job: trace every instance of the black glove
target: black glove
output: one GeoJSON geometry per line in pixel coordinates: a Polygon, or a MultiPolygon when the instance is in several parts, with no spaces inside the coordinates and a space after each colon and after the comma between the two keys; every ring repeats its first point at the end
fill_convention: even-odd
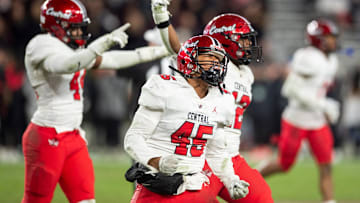
{"type": "Polygon", "coordinates": [[[125,175],[126,180],[130,182],[138,181],[136,182],[140,184],[141,184],[148,189],[153,192],[156,193],[163,195],[171,195],[176,194],[179,186],[184,182],[182,174],[177,173],[171,176],[165,174],[160,172],[158,173],[147,173],[151,170],[145,166],[139,163],[136,163],[130,167],[127,171],[125,175]]]}

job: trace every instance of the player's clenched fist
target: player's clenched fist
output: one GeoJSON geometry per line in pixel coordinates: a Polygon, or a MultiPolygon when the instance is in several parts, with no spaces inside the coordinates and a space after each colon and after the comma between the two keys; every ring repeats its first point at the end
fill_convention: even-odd
{"type": "Polygon", "coordinates": [[[151,0],[151,5],[153,18],[156,25],[169,21],[169,18],[170,14],[168,10],[167,9],[168,5],[170,4],[171,0],[151,0]]]}
{"type": "Polygon", "coordinates": [[[159,168],[160,172],[162,172],[166,174],[171,175],[175,174],[178,168],[179,164],[180,158],[174,155],[165,155],[167,156],[162,156],[159,161],[159,168]]]}
{"type": "Polygon", "coordinates": [[[241,180],[240,180],[238,176],[233,176],[235,177],[229,180],[230,181],[225,181],[224,184],[229,192],[231,198],[234,199],[238,199],[246,197],[246,196],[249,192],[249,188],[248,188],[250,184],[248,182],[241,180]]]}

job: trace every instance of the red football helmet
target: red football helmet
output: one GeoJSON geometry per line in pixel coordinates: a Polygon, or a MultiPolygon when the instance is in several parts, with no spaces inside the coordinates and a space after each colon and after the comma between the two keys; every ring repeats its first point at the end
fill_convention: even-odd
{"type": "Polygon", "coordinates": [[[201,78],[209,84],[215,86],[221,85],[226,74],[228,61],[225,50],[224,49],[219,41],[209,36],[205,35],[199,35],[191,38],[184,43],[179,51],[177,58],[177,62],[178,70],[184,77],[195,78],[195,73],[200,73],[200,76],[196,78],[201,78]],[[201,61],[197,60],[199,54],[208,54],[213,55],[219,58],[219,62],[211,61],[201,61]],[[208,71],[204,70],[201,66],[205,64],[211,64],[212,66],[208,71]]]}
{"type": "Polygon", "coordinates": [[[257,33],[252,27],[247,19],[241,16],[234,14],[229,13],[227,14],[223,14],[215,17],[208,23],[204,29],[203,34],[212,36],[214,38],[220,41],[223,46],[225,50],[230,56],[231,60],[237,64],[248,64],[254,59],[258,62],[262,62],[262,51],[261,47],[257,45],[256,37],[257,33]],[[242,40],[248,40],[248,43],[238,43],[242,40]]]}
{"type": "Polygon", "coordinates": [[[86,10],[83,4],[78,0],[47,0],[41,5],[40,25],[42,29],[50,33],[68,45],[73,48],[81,47],[85,45],[87,40],[90,38],[90,34],[88,34],[86,30],[87,26],[90,23],[90,19],[88,18],[86,10]],[[81,28],[83,35],[79,38],[80,37],[75,38],[71,35],[70,30],[75,28],[81,28]]]}
{"type": "Polygon", "coordinates": [[[309,43],[314,46],[318,48],[320,48],[321,47],[323,42],[322,38],[327,35],[332,35],[336,36],[339,34],[337,26],[331,21],[327,20],[313,20],[307,25],[306,32],[306,36],[309,43]]]}

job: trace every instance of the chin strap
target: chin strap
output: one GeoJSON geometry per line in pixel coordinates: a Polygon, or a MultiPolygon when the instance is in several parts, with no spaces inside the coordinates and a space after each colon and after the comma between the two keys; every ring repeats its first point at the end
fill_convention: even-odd
{"type": "MultiPolygon", "coordinates": [[[[201,79],[201,76],[197,77],[193,77],[189,75],[187,75],[181,72],[172,66],[169,65],[169,68],[178,73],[186,79],[186,78],[201,79]]],[[[221,93],[222,95],[223,93],[223,89],[225,89],[225,84],[223,83],[219,83],[218,86],[219,90],[221,93]]]]}
{"type": "MultiPolygon", "coordinates": [[[[189,75],[187,75],[173,67],[174,66],[169,65],[169,68],[178,73],[185,78],[196,78],[189,75]]],[[[201,77],[196,77],[199,78],[201,77]]]]}
{"type": "Polygon", "coordinates": [[[223,89],[225,89],[225,84],[223,83],[219,83],[218,86],[220,93],[223,94],[223,92],[224,94],[223,89]],[[222,84],[222,88],[221,86],[222,84]]]}

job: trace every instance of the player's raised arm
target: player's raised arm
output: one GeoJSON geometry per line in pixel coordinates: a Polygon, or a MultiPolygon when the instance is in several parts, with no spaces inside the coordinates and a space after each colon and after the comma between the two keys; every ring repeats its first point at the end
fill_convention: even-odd
{"type": "Polygon", "coordinates": [[[171,24],[170,21],[170,14],[167,8],[171,1],[172,0],[151,0],[151,6],[153,19],[156,25],[160,32],[162,40],[164,44],[170,53],[174,54],[178,52],[180,49],[181,45],[175,30],[171,24]]]}

